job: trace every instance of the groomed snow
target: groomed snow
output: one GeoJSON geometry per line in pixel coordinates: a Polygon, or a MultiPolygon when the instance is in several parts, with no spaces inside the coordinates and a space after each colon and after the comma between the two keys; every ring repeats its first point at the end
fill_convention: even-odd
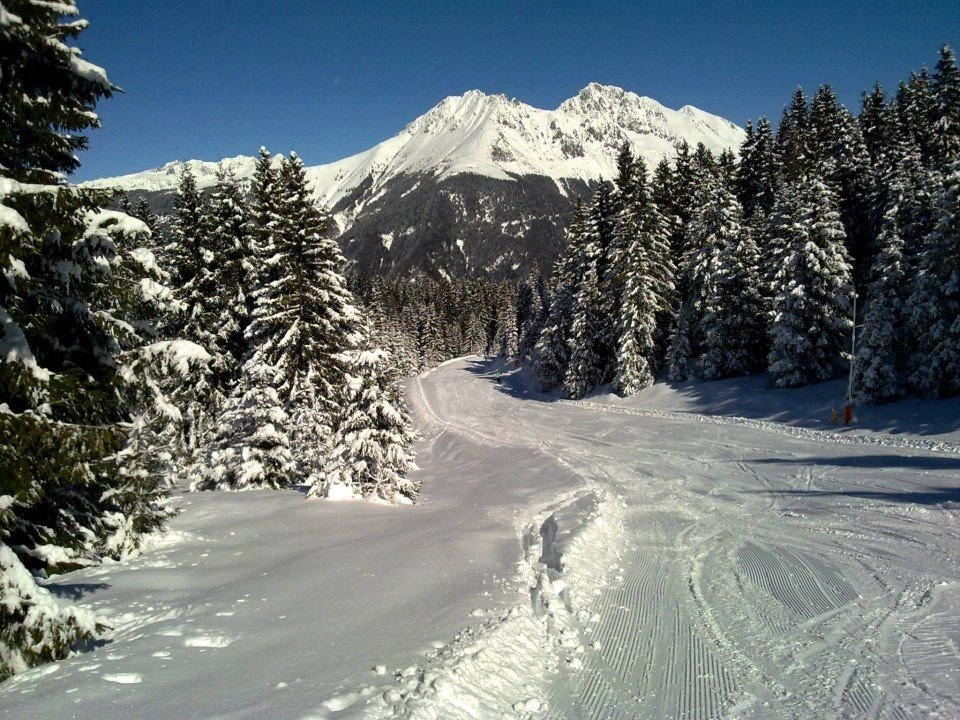
{"type": "MultiPolygon", "coordinates": [[[[115,640],[90,652],[28,672],[0,686],[5,718],[341,718],[683,718],[958,717],[960,618],[960,456],[905,446],[900,441],[922,439],[904,418],[895,437],[877,430],[860,436],[802,426],[800,408],[817,406],[820,388],[793,392],[794,426],[771,421],[783,411],[781,395],[762,386],[762,377],[705,386],[660,387],[627,402],[600,395],[583,405],[552,401],[533,392],[525,374],[478,358],[453,361],[410,382],[409,403],[424,437],[418,449],[425,497],[415,508],[305,500],[299,492],[189,493],[174,501],[184,509],[168,538],[138,559],[53,578],[46,586],[59,596],[113,616],[115,640]],[[505,370],[503,384],[492,381],[496,369],[505,370]]],[[[937,419],[936,442],[959,442],[960,423],[949,402],[925,402],[925,417],[937,419]]]]}

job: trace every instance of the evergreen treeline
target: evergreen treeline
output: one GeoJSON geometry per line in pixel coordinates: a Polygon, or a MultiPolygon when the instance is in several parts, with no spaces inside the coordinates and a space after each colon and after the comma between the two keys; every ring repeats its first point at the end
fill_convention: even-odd
{"type": "Polygon", "coordinates": [[[393,280],[382,277],[359,277],[352,280],[356,294],[371,318],[378,345],[388,350],[393,358],[392,372],[396,378],[408,377],[433,367],[446,360],[467,355],[500,355],[516,358],[529,356],[542,322],[541,315],[547,287],[535,268],[529,278],[519,283],[478,278],[465,280],[434,280],[420,275],[404,280],[393,280]]]}
{"type": "Polygon", "coordinates": [[[86,27],[72,0],[51,3],[5,0],[0,10],[0,467],[0,679],[61,656],[107,629],[91,612],[61,605],[35,578],[136,553],[145,534],[160,529],[172,513],[163,502],[179,479],[190,479],[195,489],[310,486],[310,495],[368,497],[391,502],[412,502],[419,488],[406,475],[413,466],[412,434],[403,401],[390,375],[391,362],[344,279],[344,261],[307,186],[303,166],[294,153],[277,165],[263,150],[252,188],[223,173],[212,196],[202,197],[189,173],[181,178],[175,217],[160,221],[143,202],[133,209],[121,198],[121,211],[107,209],[114,197],[69,185],[65,178],[78,167],[75,152],[87,146],[83,132],[100,124],[93,107],[116,91],[104,72],[67,44],[86,27]]]}
{"type": "Polygon", "coordinates": [[[854,384],[856,397],[867,403],[886,402],[907,391],[932,398],[960,393],[960,76],[952,49],[943,46],[935,71],[914,73],[888,98],[879,85],[863,95],[859,116],[847,111],[827,84],[810,99],[798,87],[775,132],[765,118],[750,124],[738,157],[681,145],[673,162],[662,161],[651,174],[625,145],[620,154],[615,185],[601,183],[589,203],[578,206],[568,230],[568,243],[553,269],[550,297],[534,355],[536,373],[543,390],[561,388],[574,399],[609,381],[622,394],[636,393],[661,375],[674,382],[694,376],[712,380],[767,370],[778,387],[796,387],[836,377],[849,369],[855,298],[859,302],[854,384]]]}

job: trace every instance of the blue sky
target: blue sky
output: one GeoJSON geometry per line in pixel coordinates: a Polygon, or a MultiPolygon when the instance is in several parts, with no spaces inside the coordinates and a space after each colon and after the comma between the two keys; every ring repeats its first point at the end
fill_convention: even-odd
{"type": "Polygon", "coordinates": [[[860,91],[878,79],[890,89],[912,69],[934,64],[940,43],[960,44],[960,2],[795,2],[744,0],[733,3],[655,2],[481,2],[229,0],[78,0],[81,14],[91,22],[79,43],[89,60],[101,65],[126,92],[99,104],[103,128],[93,133],[76,180],[135,172],[174,160],[253,154],[262,143],[277,153],[296,149],[308,165],[328,162],[359,152],[390,136],[446,96],[475,88],[514,97],[537,107],[552,108],[592,81],[620,86],[677,108],[688,103],[741,124],[764,113],[775,121],[797,83],[811,91],[824,82],[831,83],[847,106],[857,106],[860,91]]]}

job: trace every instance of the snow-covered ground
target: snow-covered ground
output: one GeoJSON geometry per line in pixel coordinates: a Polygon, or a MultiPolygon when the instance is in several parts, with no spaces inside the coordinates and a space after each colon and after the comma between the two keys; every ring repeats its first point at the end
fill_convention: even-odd
{"type": "Polygon", "coordinates": [[[520,372],[493,383],[494,364],[470,358],[447,364],[410,385],[410,402],[424,436],[419,448],[425,501],[416,508],[306,501],[299,492],[189,493],[176,500],[183,509],[165,540],[135,561],[60,576],[50,583],[61,596],[114,615],[114,641],[57,664],[41,667],[0,685],[4,718],[311,718],[338,717],[482,718],[867,718],[960,717],[960,424],[955,401],[899,404],[861,413],[867,431],[838,432],[826,422],[838,388],[768,391],[761,378],[651,390],[630,401],[597,396],[586,403],[551,402],[533,392],[520,372]]]}

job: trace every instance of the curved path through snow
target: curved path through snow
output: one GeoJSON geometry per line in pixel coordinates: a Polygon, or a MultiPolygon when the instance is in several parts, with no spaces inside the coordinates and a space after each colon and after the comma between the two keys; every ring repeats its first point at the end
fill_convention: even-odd
{"type": "Polygon", "coordinates": [[[955,446],[908,437],[856,439],[764,422],[545,400],[509,371],[495,384],[494,363],[467,357],[411,381],[410,405],[424,439],[418,444],[424,499],[416,508],[308,501],[298,492],[191,493],[175,500],[185,508],[162,543],[134,560],[70,573],[48,583],[60,597],[109,613],[116,627],[112,642],[58,663],[39,667],[0,685],[0,716],[27,719],[336,718],[537,719],[786,718],[959,718],[960,712],[960,462],[955,446]]]}
{"type": "Polygon", "coordinates": [[[615,540],[617,548],[605,573],[576,572],[578,562],[590,564],[590,549],[580,548],[563,568],[568,613],[547,613],[546,631],[556,642],[524,647],[480,640],[423,668],[419,685],[411,682],[373,715],[447,718],[512,716],[563,718],[871,718],[960,717],[960,460],[953,445],[938,453],[921,443],[873,438],[863,442],[769,423],[626,411],[608,406],[545,401],[514,375],[493,383],[493,364],[469,359],[442,367],[417,381],[413,403],[425,423],[495,447],[522,447],[549,455],[578,474],[616,517],[597,539],[615,540]],[[544,673],[543,683],[528,682],[527,697],[508,681],[534,664],[544,673]],[[490,650],[483,668],[463,661],[477,648],[490,650]],[[423,677],[446,677],[451,683],[422,683],[423,677]],[[474,683],[456,683],[457,676],[473,672],[474,683]],[[499,686],[512,691],[495,700],[499,686]]]}

